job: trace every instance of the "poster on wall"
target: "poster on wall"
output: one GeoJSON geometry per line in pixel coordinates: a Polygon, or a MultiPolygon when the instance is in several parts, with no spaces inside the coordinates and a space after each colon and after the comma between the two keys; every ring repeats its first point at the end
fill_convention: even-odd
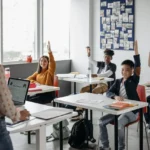
{"type": "Polygon", "coordinates": [[[134,38],[134,25],[135,27],[134,20],[134,16],[135,18],[134,11],[134,4],[135,0],[100,0],[100,49],[105,49],[107,48],[115,50],[133,50],[134,38]]]}

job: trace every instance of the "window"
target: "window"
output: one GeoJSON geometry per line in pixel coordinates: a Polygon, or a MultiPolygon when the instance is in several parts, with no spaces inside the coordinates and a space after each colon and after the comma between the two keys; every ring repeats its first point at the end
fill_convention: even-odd
{"type": "Polygon", "coordinates": [[[32,56],[34,60],[37,59],[37,53],[35,47],[36,20],[36,16],[37,0],[3,0],[3,55],[2,53],[3,58],[3,62],[8,62],[24,60],[26,59],[27,55],[32,55],[32,56]]]}
{"type": "Polygon", "coordinates": [[[44,0],[43,18],[44,22],[43,26],[44,28],[43,39],[44,37],[44,55],[47,55],[47,42],[49,39],[51,43],[51,47],[56,61],[57,60],[68,59],[69,57],[69,29],[70,11],[70,0],[44,0]]]}

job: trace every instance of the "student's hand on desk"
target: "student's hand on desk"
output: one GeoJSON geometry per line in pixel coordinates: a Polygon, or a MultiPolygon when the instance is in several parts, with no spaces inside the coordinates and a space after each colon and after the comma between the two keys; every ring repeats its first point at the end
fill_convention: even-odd
{"type": "Polygon", "coordinates": [[[92,76],[91,74],[92,78],[97,77],[97,74],[92,74],[92,76]]]}
{"type": "Polygon", "coordinates": [[[28,119],[30,115],[29,110],[28,112],[25,108],[24,110],[20,111],[20,121],[27,120],[28,119]]]}
{"type": "Polygon", "coordinates": [[[115,96],[114,99],[118,101],[123,101],[125,99],[123,97],[119,96],[115,96]]]}

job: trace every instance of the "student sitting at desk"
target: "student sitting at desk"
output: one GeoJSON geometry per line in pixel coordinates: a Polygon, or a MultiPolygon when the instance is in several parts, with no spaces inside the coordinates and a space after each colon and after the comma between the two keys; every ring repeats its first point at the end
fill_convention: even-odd
{"type": "MultiPolygon", "coordinates": [[[[137,40],[134,44],[134,50],[135,54],[134,56],[135,64],[130,60],[126,60],[122,62],[122,70],[121,72],[123,77],[121,79],[117,79],[107,92],[106,96],[114,99],[117,101],[122,101],[125,99],[135,100],[139,101],[139,98],[136,90],[139,82],[140,76],[140,57],[138,53],[137,40]],[[134,69],[134,74],[133,71],[133,67],[134,69]]],[[[118,134],[119,140],[118,142],[119,146],[119,150],[124,150],[125,148],[125,131],[124,129],[126,124],[135,121],[138,116],[138,110],[136,110],[131,112],[125,113],[123,114],[118,117],[118,134]]],[[[108,114],[100,118],[100,125],[99,123],[100,131],[100,140],[102,144],[102,147],[100,147],[100,150],[107,150],[111,149],[109,147],[108,133],[107,130],[106,125],[114,121],[114,115],[108,114]]]]}
{"type": "MultiPolygon", "coordinates": [[[[98,67],[98,69],[97,74],[92,74],[92,77],[110,77],[114,79],[115,80],[116,65],[113,63],[111,63],[112,57],[114,55],[114,51],[109,49],[106,49],[104,52],[104,61],[101,61],[97,62],[91,59],[91,52],[90,47],[86,47],[87,52],[89,59],[89,69],[91,65],[92,64],[98,67]]],[[[110,86],[111,85],[112,85],[114,81],[112,81],[108,83],[107,82],[105,83],[96,84],[92,85],[92,93],[98,94],[102,94],[106,92],[110,86]]],[[[72,117],[72,121],[75,121],[81,118],[82,118],[83,109],[82,108],[78,108],[76,109],[78,112],[78,116],[72,117]]],[[[90,92],[90,86],[86,86],[81,89],[80,93],[89,92],[90,92]]]]}
{"type": "MultiPolygon", "coordinates": [[[[97,74],[92,74],[92,77],[107,77],[114,78],[115,81],[115,79],[116,65],[113,63],[111,63],[112,57],[114,55],[114,51],[109,49],[106,49],[104,52],[104,61],[101,61],[97,62],[91,59],[91,52],[90,47],[86,47],[88,56],[89,58],[89,64],[90,62],[89,66],[91,69],[91,64],[97,66],[98,68],[97,74]]],[[[98,94],[100,93],[101,94],[107,91],[108,87],[107,82],[106,84],[102,83],[101,83],[97,85],[94,85],[92,86],[93,90],[92,92],[98,94]]],[[[80,92],[82,93],[86,92],[90,92],[90,87],[88,86],[84,87],[83,87],[80,92]]],[[[110,82],[109,85],[110,86],[114,81],[112,82],[110,82]]]]}
{"type": "MultiPolygon", "coordinates": [[[[37,70],[34,74],[28,77],[27,79],[30,80],[31,83],[36,83],[38,85],[42,84],[45,85],[53,86],[54,79],[54,75],[56,67],[56,63],[54,59],[53,54],[51,50],[51,46],[49,40],[48,43],[47,48],[49,56],[50,57],[46,56],[43,56],[40,58],[37,70]]],[[[54,99],[55,93],[56,92],[46,92],[48,93],[37,94],[36,96],[30,97],[27,99],[30,101],[43,104],[49,103],[54,99]]]]}
{"type": "Polygon", "coordinates": [[[5,117],[6,116],[12,120],[14,122],[20,121],[22,120],[26,120],[29,116],[29,112],[27,110],[23,110],[21,111],[17,110],[13,103],[11,94],[7,86],[6,85],[5,77],[4,73],[4,69],[2,65],[0,65],[0,149],[3,150],[13,150],[13,148],[12,143],[10,138],[9,133],[6,128],[5,117]]]}

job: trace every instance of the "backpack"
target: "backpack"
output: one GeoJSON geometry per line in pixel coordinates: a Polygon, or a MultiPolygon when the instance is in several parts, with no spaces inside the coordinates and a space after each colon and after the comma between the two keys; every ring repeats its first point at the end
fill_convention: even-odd
{"type": "Polygon", "coordinates": [[[87,147],[88,141],[89,140],[96,142],[96,141],[93,137],[93,126],[91,122],[92,121],[90,121],[86,119],[82,119],[80,120],[74,124],[71,131],[71,136],[70,134],[68,142],[72,148],[76,148],[79,149],[87,147]]]}

